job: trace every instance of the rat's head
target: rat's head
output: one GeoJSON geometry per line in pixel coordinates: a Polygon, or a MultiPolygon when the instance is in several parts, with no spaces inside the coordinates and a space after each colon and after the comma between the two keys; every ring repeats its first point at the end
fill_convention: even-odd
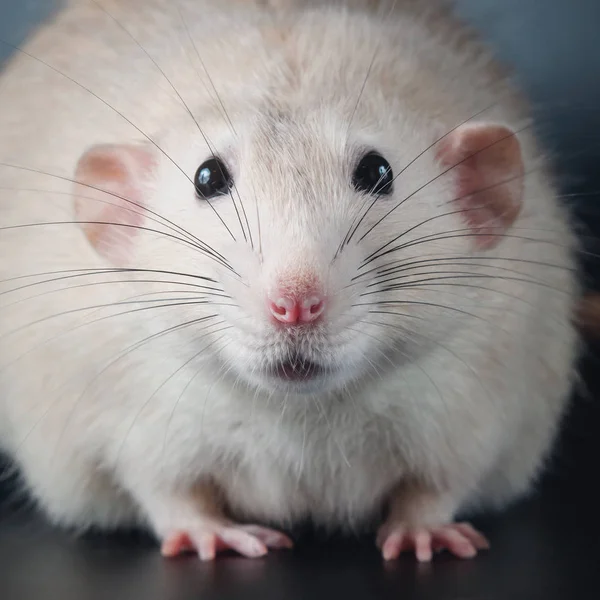
{"type": "MultiPolygon", "coordinates": [[[[231,81],[220,86],[219,108],[200,103],[192,108],[198,127],[187,113],[165,124],[160,144],[98,146],[90,149],[79,162],[77,178],[86,185],[113,193],[106,203],[91,203],[78,198],[76,206],[85,231],[95,248],[116,266],[148,270],[173,285],[180,306],[167,312],[171,324],[190,323],[175,334],[206,350],[222,368],[223,375],[270,392],[317,393],[341,389],[429,351],[443,337],[464,324],[478,292],[468,288],[435,286],[478,268],[463,269],[461,261],[493,251],[518,214],[521,202],[523,165],[520,145],[513,131],[503,125],[479,121],[453,122],[454,116],[470,109],[440,116],[415,104],[415,74],[391,60],[370,66],[356,50],[338,66],[311,63],[308,49],[295,47],[293,63],[262,64],[253,75],[261,83],[261,93],[243,101],[231,81]]],[[[165,284],[157,285],[155,293],[165,293],[165,284]]]]}

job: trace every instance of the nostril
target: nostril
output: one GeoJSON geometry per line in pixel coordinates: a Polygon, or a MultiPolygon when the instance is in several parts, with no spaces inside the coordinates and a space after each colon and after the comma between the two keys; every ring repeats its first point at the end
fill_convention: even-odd
{"type": "Polygon", "coordinates": [[[299,305],[292,299],[284,297],[280,297],[275,301],[269,301],[269,309],[273,316],[280,322],[289,324],[294,323],[298,320],[299,312],[299,305]]]}
{"type": "Polygon", "coordinates": [[[289,304],[294,304],[289,301],[283,298],[279,298],[276,303],[272,303],[272,310],[276,313],[280,315],[284,315],[293,307],[289,304]]]}
{"type": "Polygon", "coordinates": [[[303,301],[302,305],[302,309],[300,319],[303,322],[311,322],[315,320],[320,316],[324,309],[324,302],[320,297],[312,296],[303,301]]]}

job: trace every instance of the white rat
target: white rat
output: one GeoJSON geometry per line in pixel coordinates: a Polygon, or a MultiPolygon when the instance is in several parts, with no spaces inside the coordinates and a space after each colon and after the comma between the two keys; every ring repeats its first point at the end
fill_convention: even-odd
{"type": "Polygon", "coordinates": [[[441,548],[465,558],[488,546],[485,537],[457,517],[472,511],[503,507],[531,490],[549,452],[571,389],[578,338],[571,318],[578,295],[572,228],[531,130],[526,104],[483,47],[440,6],[427,2],[276,2],[205,0],[74,0],[15,53],[0,78],[0,362],[0,445],[18,464],[28,489],[52,521],[78,529],[140,525],[154,532],[168,557],[191,549],[207,560],[226,548],[254,557],[292,542],[281,530],[307,519],[329,529],[356,530],[382,518],[377,541],[386,560],[408,550],[424,561],[441,548]]]}

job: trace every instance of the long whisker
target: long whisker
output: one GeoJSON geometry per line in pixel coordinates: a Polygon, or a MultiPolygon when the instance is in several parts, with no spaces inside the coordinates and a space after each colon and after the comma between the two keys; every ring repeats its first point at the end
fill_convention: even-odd
{"type": "MultiPolygon", "coordinates": [[[[226,109],[220,95],[217,90],[205,64],[200,55],[200,53],[179,7],[176,7],[182,23],[190,42],[201,65],[219,104],[222,110],[226,120],[234,136],[237,136],[236,130],[226,109]]],[[[237,195],[247,228],[248,236],[246,234],[235,199],[230,189],[229,192],[238,220],[245,241],[248,242],[248,238],[251,246],[254,250],[254,244],[250,227],[244,204],[243,203],[235,181],[232,184],[233,189],[237,195]]],[[[207,138],[203,135],[210,150],[210,145],[207,138]]],[[[198,74],[197,69],[192,65],[198,74]]],[[[213,154],[216,153],[212,150],[213,154]]]]}
{"type": "MultiPolygon", "coordinates": [[[[120,208],[143,217],[143,218],[163,226],[168,230],[176,233],[180,233],[186,236],[185,238],[179,238],[182,242],[186,241],[190,242],[199,250],[209,257],[226,266],[229,264],[225,257],[200,239],[178,226],[171,226],[165,223],[161,220],[169,221],[162,216],[158,215],[162,220],[158,219],[128,207],[122,207],[115,203],[105,200],[88,196],[84,196],[77,194],[78,197],[84,199],[120,208]]],[[[32,188],[14,188],[0,187],[0,190],[10,190],[20,192],[24,191],[31,192],[37,192],[52,195],[72,196],[74,192],[57,191],[32,188]]],[[[136,203],[131,202],[151,214],[154,212],[136,203]]],[[[114,194],[102,190],[98,190],[113,196],[118,197],[125,201],[129,201],[114,194]]],[[[80,183],[78,184],[87,187],[94,187],[80,183]]],[[[1,162],[2,166],[8,166],[1,162]]]]}
{"type": "MultiPolygon", "coordinates": [[[[485,256],[466,256],[456,255],[452,256],[442,255],[437,255],[437,257],[428,259],[414,260],[399,259],[381,266],[374,267],[352,278],[352,283],[348,285],[353,285],[366,276],[376,273],[370,280],[375,280],[379,278],[387,276],[397,272],[401,272],[415,268],[422,268],[441,265],[466,266],[481,267],[481,264],[466,262],[464,261],[501,261],[522,263],[528,265],[535,265],[573,272],[578,271],[571,267],[547,262],[509,257],[485,256]]],[[[485,267],[519,274],[521,271],[495,265],[484,265],[485,267]]]]}
{"type": "MultiPolygon", "coordinates": [[[[63,426],[63,435],[66,430],[69,423],[86,392],[92,383],[117,362],[132,352],[149,343],[164,336],[201,322],[211,320],[219,315],[215,314],[189,321],[173,326],[146,337],[129,346],[99,372],[88,384],[84,390],[75,402],[63,426]]],[[[33,425],[19,444],[19,448],[25,443],[29,436],[53,408],[51,403],[38,420],[33,425]]],[[[61,434],[58,439],[59,443],[63,436],[61,434]]]]}
{"type": "MultiPolygon", "coordinates": [[[[153,302],[163,302],[167,301],[170,303],[162,305],[156,304],[118,312],[85,321],[84,322],[64,330],[50,337],[28,349],[23,353],[4,365],[0,367],[0,373],[6,370],[20,360],[32,352],[58,339],[75,331],[109,319],[150,310],[156,308],[163,308],[175,306],[179,306],[179,304],[174,302],[175,298],[170,300],[161,297],[153,302]]],[[[139,302],[133,302],[133,297],[122,301],[118,304],[108,305],[108,306],[130,304],[138,304],[139,302]]],[[[185,297],[186,301],[194,300],[193,304],[198,303],[203,299],[199,297],[195,298],[185,297]]],[[[93,312],[98,312],[107,306],[101,306],[93,312]]],[[[147,296],[147,294],[138,295],[138,299],[147,296]]],[[[201,302],[204,304],[212,304],[209,302],[201,302]]]]}
{"type": "MultiPolygon", "coordinates": [[[[450,354],[468,369],[476,378],[480,386],[487,396],[489,395],[489,391],[485,385],[484,385],[479,373],[454,351],[447,346],[443,344],[436,339],[432,338],[429,336],[424,336],[428,341],[432,342],[450,354]]],[[[365,320],[364,322],[368,324],[378,325],[382,327],[390,327],[405,333],[404,329],[394,324],[365,320]]],[[[423,331],[418,334],[423,337],[423,331]]]]}
{"type": "MultiPolygon", "coordinates": [[[[431,376],[418,362],[414,362],[413,366],[417,368],[431,383],[442,403],[445,403],[441,390],[437,384],[436,384],[431,376]]],[[[410,358],[409,355],[398,348],[393,343],[389,343],[386,345],[398,352],[406,358],[410,358]]],[[[380,343],[381,339],[371,334],[368,334],[363,331],[359,331],[360,335],[367,335],[380,343]]],[[[393,368],[397,367],[386,354],[382,352],[382,354],[390,363],[393,368]]],[[[365,320],[361,320],[362,323],[373,324],[373,322],[365,320]]],[[[359,330],[354,329],[355,332],[359,330]]]]}
{"type": "MultiPolygon", "coordinates": [[[[28,284],[0,292],[0,296],[9,293],[48,283],[88,276],[121,273],[136,273],[163,274],[206,281],[210,283],[217,283],[217,281],[209,277],[204,276],[172,271],[153,269],[129,268],[105,268],[101,269],[74,269],[60,270],[22,275],[0,280],[0,284],[23,280],[35,277],[42,277],[58,275],[60,276],[53,278],[28,284]]],[[[217,291],[223,291],[222,289],[214,288],[217,291]]]]}
{"type": "MultiPolygon", "coordinates": [[[[531,319],[538,319],[538,308],[535,304],[524,298],[504,291],[477,285],[450,283],[426,283],[417,285],[407,285],[401,288],[386,291],[391,292],[401,291],[404,289],[417,291],[439,295],[439,289],[435,286],[456,287],[470,289],[475,289],[492,293],[509,298],[511,301],[515,301],[532,310],[528,312],[518,311],[516,306],[512,306],[511,310],[516,313],[531,319]]],[[[506,307],[495,305],[485,305],[480,302],[477,303],[478,308],[483,309],[487,312],[492,311],[503,313],[506,311],[506,307]]],[[[568,329],[571,323],[566,323],[552,316],[544,315],[543,318],[545,322],[551,321],[561,329],[568,329]]],[[[463,300],[464,298],[461,294],[451,292],[444,290],[444,296],[453,296],[463,300]]]]}
{"type": "MultiPolygon", "coordinates": [[[[219,253],[213,248],[178,225],[174,223],[157,213],[129,199],[98,187],[80,182],[74,179],[48,172],[41,170],[5,162],[0,162],[0,166],[44,175],[55,179],[72,183],[100,192],[124,201],[145,211],[163,220],[177,230],[190,237],[193,242],[197,242],[197,248],[209,255],[211,255],[225,266],[230,265],[224,256],[219,253]]],[[[108,202],[98,199],[93,199],[102,202],[108,202]]]]}
{"type": "MultiPolygon", "coordinates": [[[[233,304],[217,303],[206,301],[201,301],[179,300],[169,303],[156,305],[156,300],[141,300],[136,301],[129,301],[108,303],[76,308],[67,310],[44,317],[13,329],[0,335],[0,341],[8,337],[16,334],[30,327],[62,317],[87,311],[105,308],[110,308],[114,306],[134,305],[145,304],[155,304],[144,308],[147,310],[159,308],[164,308],[206,304],[226,306],[237,306],[233,304]]],[[[144,310],[141,308],[135,311],[144,310]]],[[[166,300],[162,299],[163,303],[166,300]]]]}
{"type": "MultiPolygon", "coordinates": [[[[201,369],[197,369],[193,375],[189,379],[181,391],[174,403],[165,428],[165,435],[163,441],[163,454],[166,446],[171,425],[178,407],[182,399],[185,395],[187,391],[201,372],[201,369]]],[[[212,383],[211,387],[207,393],[208,396],[213,386],[217,384],[217,379],[212,383]]],[[[214,341],[213,344],[219,341],[223,336],[214,341]]],[[[242,320],[249,317],[242,317],[236,321],[242,320]]],[[[225,373],[221,375],[222,379],[229,369],[225,373]]]]}
{"type": "MultiPolygon", "coordinates": [[[[489,292],[515,300],[534,308],[533,304],[527,300],[514,294],[501,290],[473,284],[457,283],[455,281],[463,278],[472,279],[472,276],[443,277],[424,279],[412,282],[390,286],[377,292],[377,290],[361,294],[362,297],[378,294],[383,295],[387,293],[413,289],[424,290],[434,288],[437,286],[448,287],[457,287],[469,289],[474,289],[489,292]],[[451,280],[446,282],[442,280],[451,280]]],[[[569,292],[545,285],[541,287],[549,287],[553,291],[567,295],[571,295],[569,292]]],[[[498,279],[492,276],[488,276],[492,279],[498,279]]],[[[536,284],[539,282],[526,282],[536,284]]]]}
{"type": "Polygon", "coordinates": [[[217,90],[213,80],[202,58],[195,42],[187,25],[186,19],[184,17],[179,6],[176,6],[177,10],[188,37],[195,51],[197,57],[209,82],[209,83],[222,110],[224,116],[233,134],[237,136],[237,133],[232,121],[227,110],[226,109],[221,97],[217,90]]]}
{"type": "MultiPolygon", "coordinates": [[[[165,379],[145,402],[141,406],[136,412],[123,438],[116,455],[116,463],[118,464],[120,455],[131,432],[137,420],[164,386],[166,385],[184,369],[191,363],[204,353],[207,349],[221,338],[217,338],[217,340],[214,340],[205,347],[194,354],[191,358],[187,360],[174,371],[165,379]]],[[[212,332],[213,334],[218,333],[231,328],[230,325],[212,332]]],[[[223,323],[223,321],[209,325],[209,327],[223,323]]]]}
{"type": "MultiPolygon", "coordinates": [[[[188,293],[198,293],[198,290],[202,290],[203,295],[220,298],[231,299],[231,296],[219,292],[223,291],[215,288],[211,288],[191,283],[172,281],[144,279],[114,279],[114,280],[86,283],[62,287],[57,289],[49,290],[33,295],[22,298],[1,306],[3,311],[14,305],[33,300],[53,294],[101,285],[142,283],[155,284],[169,284],[195,288],[184,292],[188,293]]],[[[180,290],[176,290],[177,293],[184,293],[180,290]]],[[[1,295],[7,292],[0,292],[1,295]]]]}
{"type": "MultiPolygon", "coordinates": [[[[366,289],[377,287],[383,292],[393,289],[398,289],[406,285],[411,285],[433,281],[438,281],[446,279],[491,279],[497,281],[512,281],[522,283],[536,284],[563,293],[564,291],[534,279],[505,276],[501,276],[493,274],[484,274],[475,272],[461,271],[435,271],[431,272],[423,272],[411,273],[394,277],[378,282],[367,285],[366,289]],[[412,280],[413,277],[425,277],[425,279],[412,280]],[[403,283],[402,280],[408,280],[403,283]]],[[[365,292],[364,296],[371,293],[372,292],[365,292]]]]}
{"type": "MultiPolygon", "coordinates": [[[[352,230],[356,231],[355,224],[364,207],[370,198],[367,197],[352,220],[346,236],[339,246],[333,258],[332,262],[336,259],[345,246],[350,242],[348,236],[352,230]]],[[[593,190],[595,191],[560,194],[553,195],[555,199],[567,199],[574,198],[595,197],[600,195],[600,190],[593,190]]],[[[597,240],[597,235],[586,235],[578,230],[578,239],[584,239],[597,240]]],[[[510,181],[504,181],[494,184],[488,188],[483,188],[474,194],[511,182],[510,181]]],[[[377,195],[371,202],[369,209],[380,200],[381,195],[377,195]]],[[[444,204],[456,202],[464,198],[463,196],[449,201],[444,202],[444,204]]],[[[582,223],[578,223],[578,228],[584,227],[582,223]]],[[[531,169],[529,174],[535,171],[537,169],[531,169]]],[[[552,232],[551,230],[541,230],[543,231],[552,232]]],[[[522,229],[513,227],[510,229],[522,229]]]]}
{"type": "Polygon", "coordinates": [[[385,301],[353,303],[352,307],[365,306],[376,306],[380,307],[398,305],[414,305],[435,308],[440,308],[446,310],[448,310],[483,321],[487,321],[486,319],[474,313],[453,307],[431,302],[404,300],[387,300],[385,301]]]}
{"type": "MultiPolygon", "coordinates": [[[[19,47],[0,39],[0,42],[44,65],[50,69],[73,83],[91,95],[117,114],[135,129],[157,149],[187,180],[194,188],[194,183],[177,162],[155,141],[123,114],[94,92],[73,78],[62,72],[40,58],[33,55],[19,47]]],[[[217,217],[226,229],[235,242],[235,237],[221,216],[216,210],[210,201],[206,201],[217,217]]]]}
{"type": "MultiPolygon", "coordinates": [[[[364,233],[359,240],[359,242],[363,240],[382,222],[393,212],[403,204],[427,187],[468,160],[478,155],[496,145],[532,127],[531,124],[510,133],[474,152],[447,168],[424,184],[420,186],[399,202],[393,207],[364,233]]],[[[500,186],[507,183],[512,180],[501,182],[500,186]]],[[[395,176],[392,181],[393,183],[399,176],[395,176]]],[[[518,179],[520,176],[512,179],[518,179]]]]}
{"type": "Polygon", "coordinates": [[[96,0],[89,0],[96,5],[96,7],[111,19],[136,45],[146,56],[161,74],[170,87],[176,95],[189,115],[196,125],[199,131],[201,131],[200,126],[195,116],[182,96],[171,80],[153,57],[124,25],[107,10],[101,3],[96,0]]]}
{"type": "MultiPolygon", "coordinates": [[[[362,84],[359,93],[358,97],[353,110],[348,121],[347,131],[347,135],[348,135],[361,100],[364,94],[365,89],[370,76],[378,54],[380,50],[381,44],[381,40],[377,44],[370,62],[362,84]]],[[[397,0],[394,1],[389,11],[388,17],[392,15],[397,3],[397,0]]]]}
{"type": "MultiPolygon", "coordinates": [[[[362,209],[372,196],[372,192],[377,189],[384,179],[388,174],[390,170],[386,169],[380,176],[376,183],[372,187],[369,193],[365,193],[365,199],[360,208],[357,212],[346,234],[339,245],[333,258],[332,263],[334,262],[347,243],[347,240],[352,238],[352,236],[364,218],[365,215],[361,218],[359,222],[349,238],[348,237],[352,229],[354,224],[359,217],[362,209]]],[[[377,194],[377,199],[381,196],[381,194],[377,194]]],[[[372,204],[376,201],[377,200],[372,200],[372,204]]],[[[366,211],[370,210],[370,206],[366,211]]]]}
{"type": "MultiPolygon", "coordinates": [[[[18,229],[62,225],[102,225],[126,228],[158,234],[168,238],[172,239],[189,246],[198,249],[196,245],[183,238],[180,238],[172,234],[152,228],[125,223],[121,223],[110,221],[96,221],[75,220],[71,221],[52,221],[36,223],[32,223],[13,225],[0,227],[0,231],[14,230],[18,229]]],[[[227,264],[219,263],[239,277],[241,276],[231,267],[227,264]]]]}
{"type": "MultiPolygon", "coordinates": [[[[471,232],[470,233],[454,234],[449,235],[441,234],[431,234],[422,238],[418,238],[387,250],[379,255],[370,259],[370,260],[359,267],[360,270],[369,263],[386,255],[402,250],[427,243],[459,238],[469,238],[488,237],[486,233],[471,232]]],[[[510,239],[515,239],[528,242],[540,244],[544,244],[560,248],[571,249],[568,244],[562,244],[553,240],[542,239],[526,236],[522,236],[511,234],[502,234],[494,233],[495,237],[510,239]]],[[[578,253],[596,257],[600,255],[580,250],[578,253]]]]}
{"type": "MultiPolygon", "coordinates": [[[[369,262],[369,259],[377,256],[384,249],[409,233],[422,226],[437,219],[458,214],[462,214],[475,211],[485,207],[480,205],[469,208],[463,208],[453,211],[436,215],[425,220],[411,227],[393,238],[381,246],[366,258],[364,262],[369,262]]],[[[482,188],[474,192],[460,196],[449,201],[448,204],[456,203],[465,198],[482,193],[522,178],[534,171],[531,170],[523,175],[519,175],[482,188]]]]}
{"type": "MultiPolygon", "coordinates": [[[[393,182],[400,177],[420,158],[455,131],[464,125],[497,105],[497,102],[496,102],[481,110],[451,129],[428,146],[403,167],[399,173],[394,177],[393,182]]],[[[372,208],[381,198],[381,194],[378,194],[369,206],[353,229],[351,224],[352,233],[342,242],[342,248],[350,243],[356,232],[372,208]]]]}

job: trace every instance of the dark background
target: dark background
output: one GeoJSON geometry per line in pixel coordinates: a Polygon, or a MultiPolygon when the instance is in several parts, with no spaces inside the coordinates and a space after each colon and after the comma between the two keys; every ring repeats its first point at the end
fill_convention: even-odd
{"type": "MultiPolygon", "coordinates": [[[[457,600],[539,600],[600,598],[597,573],[600,562],[600,488],[596,481],[600,459],[600,414],[599,345],[588,341],[581,360],[582,383],[577,387],[571,413],[566,421],[551,464],[536,496],[504,513],[478,521],[492,541],[492,551],[466,563],[442,555],[431,565],[417,565],[410,556],[384,566],[371,540],[322,540],[309,532],[293,553],[276,555],[257,561],[225,556],[213,565],[201,565],[194,557],[172,562],[162,560],[153,544],[141,536],[79,537],[54,530],[29,511],[12,478],[0,479],[0,600],[49,600],[127,599],[168,600],[262,598],[266,599],[327,598],[392,598],[457,600]]],[[[588,288],[600,289],[600,264],[594,255],[600,252],[600,76],[600,0],[457,0],[460,12],[481,31],[500,57],[515,68],[516,75],[534,104],[539,133],[553,153],[562,188],[583,230],[582,268],[588,288]]],[[[0,38],[17,45],[35,24],[50,15],[58,0],[0,0],[0,38]]],[[[0,64],[9,51],[0,43],[0,64]]]]}

